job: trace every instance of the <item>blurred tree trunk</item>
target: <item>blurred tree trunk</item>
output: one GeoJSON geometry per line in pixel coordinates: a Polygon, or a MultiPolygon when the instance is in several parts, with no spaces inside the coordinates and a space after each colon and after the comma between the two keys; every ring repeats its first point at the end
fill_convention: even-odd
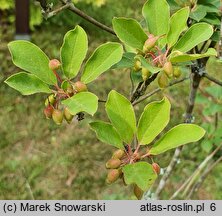
{"type": "Polygon", "coordinates": [[[29,0],[15,0],[16,16],[16,39],[29,39],[29,35],[30,31],[29,26],[29,0]]]}

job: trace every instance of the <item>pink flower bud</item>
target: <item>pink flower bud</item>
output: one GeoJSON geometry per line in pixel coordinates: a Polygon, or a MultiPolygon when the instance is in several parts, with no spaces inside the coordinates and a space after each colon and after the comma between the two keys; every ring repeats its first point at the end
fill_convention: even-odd
{"type": "Polygon", "coordinates": [[[158,36],[154,37],[152,36],[150,37],[146,40],[144,45],[143,48],[143,52],[147,52],[153,48],[156,44],[156,43],[159,38],[158,36]]]}
{"type": "Polygon", "coordinates": [[[61,65],[60,61],[56,59],[53,59],[49,61],[49,67],[51,70],[55,70],[59,69],[59,68],[61,65]]]}

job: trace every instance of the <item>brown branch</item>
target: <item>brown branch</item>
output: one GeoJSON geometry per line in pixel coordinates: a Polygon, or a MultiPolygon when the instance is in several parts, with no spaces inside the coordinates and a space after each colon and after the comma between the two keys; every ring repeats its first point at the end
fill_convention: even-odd
{"type": "Polygon", "coordinates": [[[52,17],[56,15],[62,11],[70,7],[70,3],[68,3],[64,5],[63,6],[58,8],[54,10],[49,12],[45,12],[44,10],[43,14],[44,18],[47,19],[52,17]]]}
{"type": "MultiPolygon", "coordinates": [[[[158,88],[149,93],[144,95],[144,96],[137,100],[132,103],[133,105],[134,106],[147,99],[148,98],[161,91],[161,88],[158,88]]],[[[189,78],[187,77],[181,79],[170,83],[166,88],[168,88],[180,83],[183,82],[189,78]]]]}
{"type": "Polygon", "coordinates": [[[100,99],[97,101],[101,103],[106,103],[108,101],[100,99]]]}
{"type": "Polygon", "coordinates": [[[144,95],[147,88],[156,78],[158,75],[158,73],[157,73],[155,74],[154,74],[148,79],[144,82],[145,81],[140,82],[137,87],[132,96],[130,102],[131,100],[131,104],[132,103],[142,96],[143,95],[144,95]]]}
{"type": "Polygon", "coordinates": [[[217,84],[218,85],[222,86],[222,81],[219,80],[211,76],[207,73],[204,73],[203,76],[209,80],[217,84]]]}
{"type": "Polygon", "coordinates": [[[112,28],[109,27],[101,23],[85,13],[76,7],[71,1],[65,0],[60,0],[64,5],[68,4],[69,5],[68,9],[84,19],[96,26],[103,30],[107,31],[107,32],[112,34],[115,35],[116,35],[112,28]]]}
{"type": "Polygon", "coordinates": [[[192,81],[191,86],[190,93],[188,101],[187,109],[186,110],[185,118],[184,122],[187,123],[192,123],[193,119],[192,114],[195,102],[197,90],[201,79],[201,76],[199,74],[200,68],[197,66],[192,66],[191,71],[192,69],[191,78],[192,81]]]}

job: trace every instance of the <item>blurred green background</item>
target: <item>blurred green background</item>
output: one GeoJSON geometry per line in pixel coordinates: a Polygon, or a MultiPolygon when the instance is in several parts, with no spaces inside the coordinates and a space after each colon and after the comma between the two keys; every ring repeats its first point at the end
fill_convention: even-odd
{"type": "MultiPolygon", "coordinates": [[[[31,199],[32,195],[36,199],[135,199],[131,187],[125,187],[120,181],[108,187],[105,182],[106,174],[105,163],[111,156],[113,148],[98,141],[94,133],[88,128],[88,123],[94,119],[105,119],[104,104],[100,104],[99,110],[94,118],[87,115],[84,121],[79,122],[75,121],[70,125],[63,122],[62,126],[57,126],[50,121],[45,119],[43,114],[45,95],[39,94],[27,97],[23,96],[4,84],[4,80],[12,74],[20,70],[13,65],[6,43],[13,40],[15,35],[14,20],[14,1],[0,0],[0,126],[0,199],[31,199]]],[[[208,132],[206,140],[186,146],[179,163],[175,170],[162,195],[162,199],[167,199],[191,174],[199,164],[214,147],[222,142],[221,132],[222,126],[220,120],[217,132],[214,131],[215,115],[221,120],[222,92],[220,88],[204,80],[201,84],[201,89],[194,112],[195,122],[206,128],[208,132]]],[[[59,58],[59,51],[65,33],[77,24],[81,25],[87,32],[89,39],[89,49],[88,56],[99,45],[107,41],[118,41],[115,37],[101,30],[69,11],[65,11],[47,20],[42,19],[39,5],[31,1],[31,14],[30,25],[32,30],[31,41],[36,44],[51,58],[59,58]]],[[[142,21],[141,8],[146,0],[107,0],[89,1],[76,1],[79,8],[108,26],[111,26],[112,17],[118,16],[132,17],[142,21]]],[[[131,87],[128,70],[109,70],[89,86],[90,91],[98,95],[100,99],[105,99],[110,90],[114,89],[129,97],[131,87]]],[[[167,95],[172,104],[171,119],[168,128],[183,122],[183,116],[188,98],[189,88],[189,81],[166,90],[135,107],[137,115],[149,101],[160,99],[163,95],[167,95]]],[[[222,164],[219,164],[208,177],[193,199],[222,199],[222,164]]],[[[222,66],[213,59],[208,62],[208,72],[222,80],[221,72],[222,66]]],[[[156,160],[163,168],[167,166],[173,153],[171,152],[162,155],[156,160]]],[[[158,85],[154,82],[147,91],[155,89],[158,85]]],[[[185,71],[183,76],[187,75],[185,71]]]]}

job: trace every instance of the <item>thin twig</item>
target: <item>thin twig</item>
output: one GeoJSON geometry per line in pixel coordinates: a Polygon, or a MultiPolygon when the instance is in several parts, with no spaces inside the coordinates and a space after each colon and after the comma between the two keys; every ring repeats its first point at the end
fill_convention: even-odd
{"type": "Polygon", "coordinates": [[[222,144],[218,146],[211,154],[206,157],[204,161],[200,164],[196,170],[195,169],[194,175],[187,186],[186,187],[182,195],[182,197],[185,197],[187,193],[191,190],[190,189],[200,175],[200,174],[205,167],[209,164],[209,162],[220,149],[221,149],[222,145],[222,144]]]}
{"type": "Polygon", "coordinates": [[[171,196],[169,200],[175,199],[179,194],[186,186],[190,181],[194,175],[194,172],[180,187],[177,191],[176,190],[172,196],[171,196]]]}
{"type": "Polygon", "coordinates": [[[106,103],[106,100],[99,99],[98,102],[105,103],[106,103]]]}
{"type": "Polygon", "coordinates": [[[183,196],[184,194],[185,196],[188,190],[189,192],[189,189],[192,185],[194,181],[198,176],[200,173],[206,166],[209,162],[220,149],[221,149],[222,145],[222,144],[219,146],[204,159],[193,173],[185,183],[175,192],[174,193],[171,197],[170,199],[175,199],[183,189],[184,191],[183,196]],[[184,190],[185,186],[187,188],[184,190]]]}
{"type": "Polygon", "coordinates": [[[172,158],[169,165],[168,166],[165,172],[160,181],[155,193],[155,198],[158,199],[159,199],[160,194],[163,190],[165,186],[168,179],[177,163],[178,163],[178,159],[182,149],[181,147],[180,147],[176,149],[172,158]]]}
{"type": "Polygon", "coordinates": [[[222,86],[222,81],[221,81],[217,79],[216,79],[208,74],[209,73],[204,73],[203,76],[209,80],[217,84],[218,85],[222,86]]]}
{"type": "MultiPolygon", "coordinates": [[[[146,94],[139,99],[135,101],[132,103],[133,105],[134,106],[147,99],[148,98],[161,91],[161,88],[158,88],[156,89],[151,92],[147,94],[146,94]]],[[[166,88],[168,88],[175,85],[185,81],[186,80],[190,78],[186,77],[181,79],[170,83],[166,88]]]]}
{"type": "Polygon", "coordinates": [[[70,7],[70,3],[67,3],[61,7],[59,7],[59,8],[52,11],[43,13],[44,14],[44,18],[47,19],[52,17],[56,15],[62,11],[70,7]]]}
{"type": "Polygon", "coordinates": [[[32,190],[27,177],[26,174],[25,170],[26,169],[22,168],[22,172],[25,179],[25,186],[29,194],[31,200],[35,200],[32,190]]]}
{"type": "Polygon", "coordinates": [[[154,74],[144,82],[145,81],[140,82],[137,87],[132,96],[130,102],[131,100],[131,103],[135,102],[135,101],[143,95],[144,95],[147,88],[156,78],[158,75],[158,73],[154,74]]]}
{"type": "Polygon", "coordinates": [[[205,41],[202,45],[199,51],[199,53],[203,53],[202,52],[207,44],[208,42],[209,41],[205,41]]]}
{"type": "Polygon", "coordinates": [[[138,104],[148,98],[161,91],[161,90],[162,89],[158,88],[145,95],[136,101],[131,104],[134,106],[138,104]]]}
{"type": "Polygon", "coordinates": [[[131,87],[130,97],[132,97],[134,90],[135,87],[132,75],[132,73],[134,72],[130,71],[130,75],[131,87]]]}
{"type": "Polygon", "coordinates": [[[101,29],[106,31],[111,34],[116,35],[112,28],[109,27],[101,23],[85,13],[79,9],[72,3],[70,1],[64,0],[60,0],[64,5],[69,4],[69,5],[68,9],[84,19],[88,21],[101,29]]]}
{"type": "Polygon", "coordinates": [[[219,158],[213,163],[208,166],[207,170],[204,171],[206,172],[204,172],[196,183],[191,190],[186,199],[190,199],[193,195],[193,194],[197,192],[200,187],[203,183],[206,178],[210,173],[217,165],[219,163],[222,161],[222,156],[219,158]]]}

